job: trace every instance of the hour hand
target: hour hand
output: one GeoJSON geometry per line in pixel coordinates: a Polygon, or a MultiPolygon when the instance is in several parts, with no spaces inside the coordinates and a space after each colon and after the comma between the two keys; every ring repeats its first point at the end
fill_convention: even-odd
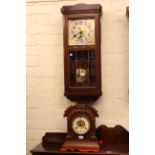
{"type": "Polygon", "coordinates": [[[74,34],[73,37],[74,38],[76,38],[78,34],[74,34]]]}
{"type": "Polygon", "coordinates": [[[78,32],[78,33],[73,35],[74,39],[75,38],[78,37],[76,38],[81,38],[83,34],[83,31],[82,31],[78,32]]]}

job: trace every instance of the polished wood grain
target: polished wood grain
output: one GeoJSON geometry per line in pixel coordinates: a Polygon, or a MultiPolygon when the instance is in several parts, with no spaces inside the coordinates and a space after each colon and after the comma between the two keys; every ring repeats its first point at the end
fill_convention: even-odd
{"type": "Polygon", "coordinates": [[[81,155],[129,155],[129,133],[126,129],[119,125],[116,126],[112,128],[113,127],[108,127],[104,125],[100,125],[96,130],[96,134],[99,140],[100,140],[104,143],[101,144],[101,151],[97,153],[89,152],[81,152],[77,151],[71,152],[73,151],[65,152],[61,152],[60,149],[65,139],[66,135],[66,133],[49,132],[45,133],[45,134],[42,139],[42,143],[38,145],[33,149],[30,152],[34,155],[72,155],[76,154],[81,155]]]}
{"type": "Polygon", "coordinates": [[[103,7],[99,4],[84,4],[83,3],[79,4],[66,6],[63,6],[61,9],[64,19],[63,35],[64,47],[64,80],[65,86],[64,95],[68,98],[72,100],[81,100],[90,99],[94,100],[98,98],[102,93],[101,88],[101,62],[100,45],[101,41],[100,30],[100,19],[102,8],[103,7]],[[69,69],[68,64],[69,59],[68,61],[69,50],[73,50],[74,51],[78,49],[81,50],[86,50],[93,49],[96,53],[96,73],[95,71],[96,79],[96,86],[94,87],[79,87],[73,88],[75,87],[70,87],[69,69]],[[68,43],[68,21],[71,19],[94,19],[95,21],[95,38],[96,42],[95,45],[87,45],[69,46],[68,43]]]}
{"type": "Polygon", "coordinates": [[[82,3],[73,5],[68,6],[64,6],[61,8],[61,12],[64,14],[72,14],[76,13],[74,14],[85,13],[101,13],[102,9],[101,5],[97,4],[87,4],[82,3]]]}
{"type": "Polygon", "coordinates": [[[97,153],[89,152],[81,152],[73,151],[75,152],[70,151],[68,152],[64,152],[60,151],[60,147],[52,146],[53,145],[46,147],[44,147],[41,142],[41,144],[37,145],[33,150],[31,150],[32,155],[61,155],[59,154],[64,155],[75,155],[73,154],[82,155],[129,155],[128,150],[128,146],[124,145],[109,145],[104,147],[101,151],[97,153]]]}
{"type": "Polygon", "coordinates": [[[67,135],[64,143],[62,147],[62,149],[76,150],[80,149],[91,150],[95,152],[100,150],[100,148],[98,140],[96,136],[96,117],[98,117],[98,113],[96,109],[90,106],[82,104],[76,104],[78,105],[68,107],[65,111],[64,113],[64,117],[67,117],[67,135]],[[80,140],[79,138],[79,134],[75,133],[73,130],[72,125],[72,121],[77,117],[82,117],[85,116],[89,119],[90,123],[90,129],[82,136],[84,137],[83,140],[80,140]]]}
{"type": "Polygon", "coordinates": [[[121,145],[119,144],[123,145],[121,144],[125,145],[129,145],[129,133],[125,128],[120,125],[116,125],[115,127],[108,127],[105,125],[100,125],[96,130],[96,134],[98,139],[101,140],[103,140],[103,144],[106,145],[121,145]]]}

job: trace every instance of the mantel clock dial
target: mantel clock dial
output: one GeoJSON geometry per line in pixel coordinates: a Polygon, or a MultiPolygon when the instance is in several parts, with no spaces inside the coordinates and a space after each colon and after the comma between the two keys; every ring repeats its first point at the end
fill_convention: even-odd
{"type": "Polygon", "coordinates": [[[79,117],[74,118],[72,122],[72,128],[75,133],[80,135],[84,135],[85,134],[89,131],[90,127],[90,121],[88,117],[82,116],[77,116],[79,117]]]}

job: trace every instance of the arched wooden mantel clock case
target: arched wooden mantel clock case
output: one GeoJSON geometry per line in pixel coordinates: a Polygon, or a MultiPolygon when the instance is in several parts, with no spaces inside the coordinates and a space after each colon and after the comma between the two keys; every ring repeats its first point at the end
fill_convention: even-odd
{"type": "Polygon", "coordinates": [[[101,12],[102,8],[100,4],[76,4],[78,5],[63,6],[61,9],[64,19],[64,25],[63,30],[64,38],[64,76],[65,90],[64,94],[67,98],[71,100],[75,100],[79,102],[77,105],[68,107],[65,111],[64,117],[67,117],[67,134],[66,139],[64,143],[61,148],[61,151],[73,151],[90,152],[88,151],[96,152],[100,152],[100,146],[95,133],[96,128],[95,124],[95,120],[98,115],[97,111],[92,107],[83,103],[84,104],[79,104],[81,100],[85,99],[89,100],[96,99],[102,94],[101,89],[101,72],[100,39],[100,20],[101,12]]]}

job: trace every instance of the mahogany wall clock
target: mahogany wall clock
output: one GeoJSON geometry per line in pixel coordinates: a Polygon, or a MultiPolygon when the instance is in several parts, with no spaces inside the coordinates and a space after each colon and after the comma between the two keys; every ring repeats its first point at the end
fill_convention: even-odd
{"type": "Polygon", "coordinates": [[[70,99],[81,98],[88,98],[86,97],[96,98],[101,95],[101,77],[100,44],[100,24],[101,8],[101,4],[76,4],[78,5],[64,6],[60,9],[64,17],[64,27],[63,31],[64,37],[64,76],[65,90],[64,95],[70,99]]]}
{"type": "Polygon", "coordinates": [[[71,106],[67,108],[64,114],[64,117],[67,117],[67,134],[66,139],[64,143],[61,148],[61,151],[72,151],[91,152],[98,152],[100,151],[100,147],[97,139],[96,136],[95,118],[99,116],[98,115],[97,111],[93,108],[89,106],[79,104],[75,106],[71,106]]]}

